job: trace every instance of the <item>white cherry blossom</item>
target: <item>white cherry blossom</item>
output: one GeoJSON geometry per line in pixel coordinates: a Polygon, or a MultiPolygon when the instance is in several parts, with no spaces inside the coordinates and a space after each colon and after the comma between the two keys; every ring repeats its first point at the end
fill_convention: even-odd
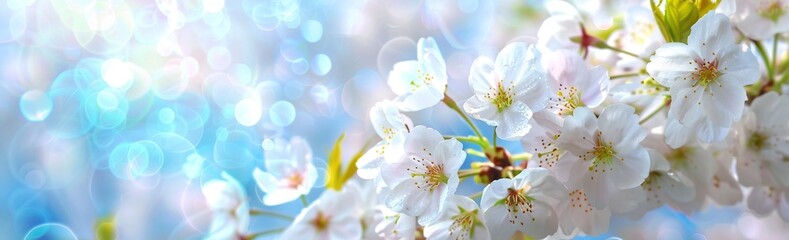
{"type": "Polygon", "coordinates": [[[542,58],[542,63],[548,74],[549,83],[553,92],[549,100],[549,104],[547,109],[561,116],[571,115],[575,108],[585,106],[590,108],[594,108],[600,105],[605,99],[608,93],[610,79],[607,71],[604,67],[598,66],[590,68],[577,52],[573,52],[565,50],[558,50],[550,53],[545,53],[542,58]]]}
{"type": "Polygon", "coordinates": [[[647,135],[638,123],[638,116],[634,114],[634,109],[628,105],[620,104],[614,104],[605,108],[598,118],[586,107],[576,108],[572,116],[565,118],[562,134],[558,140],[559,147],[564,149],[574,156],[571,173],[571,181],[580,181],[580,188],[584,190],[592,206],[599,209],[605,208],[608,204],[616,191],[637,187],[642,183],[649,173],[649,157],[647,152],[640,144],[647,135]]]}
{"type": "Polygon", "coordinates": [[[424,227],[424,234],[427,239],[460,239],[487,240],[491,239],[488,229],[486,225],[484,216],[475,202],[471,199],[465,196],[454,195],[447,200],[446,210],[439,219],[432,223],[424,227]]]}
{"type": "Polygon", "coordinates": [[[410,119],[399,112],[394,103],[388,101],[384,101],[376,104],[370,111],[370,117],[373,127],[378,135],[382,140],[365,153],[356,163],[358,169],[357,174],[364,179],[373,179],[380,175],[380,167],[384,161],[393,162],[398,160],[402,154],[405,137],[411,124],[410,119]]]}
{"type": "Polygon", "coordinates": [[[763,185],[784,188],[789,187],[789,166],[786,162],[789,157],[789,112],[789,96],[778,94],[774,92],[770,92],[755,99],[744,115],[744,119],[739,135],[737,169],[739,180],[744,186],[759,186],[763,185]]]}
{"type": "Polygon", "coordinates": [[[444,98],[444,92],[446,88],[447,80],[446,64],[440,51],[435,41],[432,37],[420,39],[417,44],[417,60],[411,60],[399,62],[395,64],[388,77],[388,84],[394,93],[398,95],[396,100],[399,108],[403,111],[416,111],[431,107],[435,105],[444,98]]]}
{"type": "Polygon", "coordinates": [[[669,122],[674,121],[685,128],[667,128],[666,135],[681,134],[685,131],[695,132],[698,139],[706,143],[722,141],[728,133],[731,126],[741,118],[746,96],[744,86],[754,83],[760,76],[755,56],[749,52],[744,52],[739,44],[735,43],[729,20],[725,15],[711,12],[701,18],[691,28],[691,32],[688,38],[688,44],[678,43],[668,43],[658,48],[647,65],[647,71],[657,82],[668,87],[672,98],[669,114],[669,122]]]}
{"type": "Polygon", "coordinates": [[[224,179],[218,180],[211,180],[205,183],[202,189],[203,195],[205,196],[208,207],[212,213],[212,220],[210,230],[205,239],[241,239],[247,230],[249,225],[249,205],[246,193],[241,184],[226,172],[222,172],[221,177],[224,179]]]}
{"type": "Polygon", "coordinates": [[[533,238],[538,239],[554,234],[558,228],[558,218],[554,206],[567,197],[567,192],[563,185],[545,168],[529,168],[524,170],[512,179],[506,178],[496,180],[484,188],[480,204],[485,216],[485,220],[491,234],[491,239],[508,239],[517,232],[521,232],[533,238]]]}
{"type": "Polygon", "coordinates": [[[600,209],[594,207],[589,203],[587,195],[583,189],[577,188],[569,191],[568,198],[564,199],[557,207],[557,211],[559,219],[559,224],[564,234],[571,234],[576,229],[588,235],[598,235],[603,233],[608,230],[611,214],[611,212],[608,208],[600,209]]]}
{"type": "Polygon", "coordinates": [[[445,140],[439,132],[433,129],[422,126],[416,126],[406,137],[404,148],[404,153],[399,161],[390,163],[384,163],[381,169],[382,178],[390,190],[386,195],[385,200],[386,206],[395,211],[417,217],[420,224],[425,225],[436,220],[441,215],[448,198],[453,195],[459,182],[458,171],[465,159],[466,155],[461,143],[454,139],[445,140]]]}
{"type": "Polygon", "coordinates": [[[362,222],[357,210],[359,202],[360,190],[357,184],[346,184],[341,191],[328,190],[322,194],[320,198],[311,203],[308,207],[304,208],[289,227],[282,234],[279,239],[319,239],[323,240],[332,239],[360,239],[362,236],[362,222]]]}
{"type": "Polygon", "coordinates": [[[497,126],[496,132],[501,139],[514,140],[524,136],[530,129],[529,120],[535,112],[541,111],[547,106],[549,91],[547,86],[545,73],[540,68],[540,54],[534,46],[525,43],[517,42],[508,45],[502,49],[494,61],[484,56],[477,58],[472,64],[469,78],[469,82],[475,94],[465,102],[463,106],[464,110],[474,118],[479,119],[492,126],[497,126]]]}
{"type": "Polygon", "coordinates": [[[406,240],[415,239],[417,225],[417,221],[415,217],[393,211],[385,206],[381,205],[375,208],[377,212],[376,217],[377,224],[373,227],[377,237],[384,239],[399,239],[406,240]]]}
{"type": "Polygon", "coordinates": [[[672,169],[671,165],[667,159],[658,151],[651,149],[647,151],[649,152],[651,164],[649,175],[641,185],[646,198],[630,215],[640,219],[646,212],[657,208],[665,204],[674,204],[680,202],[691,202],[696,196],[693,181],[684,175],[675,173],[672,169]]]}
{"type": "Polygon", "coordinates": [[[312,163],[312,154],[309,144],[303,139],[299,137],[293,137],[288,144],[284,139],[275,139],[273,149],[265,152],[265,159],[264,164],[267,171],[263,171],[257,168],[253,171],[253,175],[259,188],[267,194],[263,198],[263,203],[270,206],[286,203],[297,199],[299,196],[308,194],[310,190],[316,181],[318,173],[315,167],[312,163]]]}
{"type": "Polygon", "coordinates": [[[732,20],[741,32],[749,38],[757,40],[763,40],[771,37],[777,33],[789,32],[789,1],[785,0],[735,0],[736,4],[735,11],[731,16],[732,20]]]}

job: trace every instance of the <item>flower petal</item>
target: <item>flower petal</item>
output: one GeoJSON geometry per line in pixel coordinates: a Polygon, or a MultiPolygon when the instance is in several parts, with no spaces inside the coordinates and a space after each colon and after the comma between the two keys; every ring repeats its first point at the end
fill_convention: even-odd
{"type": "Polygon", "coordinates": [[[649,62],[646,67],[648,73],[659,83],[664,86],[672,88],[674,83],[678,81],[686,81],[687,79],[691,79],[691,75],[697,70],[693,69],[696,67],[695,59],[699,58],[698,53],[687,45],[680,43],[666,43],[656,50],[655,54],[651,57],[649,62]]]}

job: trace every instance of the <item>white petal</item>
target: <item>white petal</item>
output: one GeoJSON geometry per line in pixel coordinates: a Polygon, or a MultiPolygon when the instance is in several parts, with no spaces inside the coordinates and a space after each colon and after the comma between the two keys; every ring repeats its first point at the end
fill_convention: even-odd
{"type": "Polygon", "coordinates": [[[412,91],[401,95],[395,100],[399,109],[406,112],[417,111],[425,109],[431,107],[435,105],[443,99],[443,89],[438,89],[430,87],[420,87],[412,91]]]}
{"type": "Polygon", "coordinates": [[[400,95],[404,95],[411,92],[415,88],[411,84],[412,80],[418,79],[418,75],[419,65],[418,61],[413,60],[397,62],[393,67],[393,69],[389,74],[387,82],[389,86],[395,94],[400,95]]]}
{"type": "Polygon", "coordinates": [[[698,116],[703,116],[700,111],[702,110],[701,101],[702,95],[704,94],[704,90],[699,86],[693,87],[689,81],[678,81],[670,90],[672,101],[669,110],[669,116],[675,116],[679,123],[685,125],[692,126],[691,122],[692,122],[696,119],[689,116],[696,116],[694,111],[698,111],[698,116]]]}
{"type": "Polygon", "coordinates": [[[755,187],[751,192],[748,198],[747,203],[748,208],[760,215],[766,215],[773,211],[777,206],[776,206],[773,198],[767,196],[767,187],[755,187]]]}
{"type": "Polygon", "coordinates": [[[529,107],[523,102],[517,101],[502,112],[503,120],[500,125],[496,128],[496,132],[499,137],[505,140],[516,140],[526,135],[529,131],[531,127],[529,124],[529,120],[533,114],[529,107]]]}
{"type": "Polygon", "coordinates": [[[357,169],[357,173],[361,178],[366,179],[372,179],[379,175],[380,171],[380,168],[384,161],[384,156],[380,153],[385,143],[383,140],[369,150],[357,160],[356,165],[357,169]]]}
{"type": "Polygon", "coordinates": [[[719,204],[724,205],[732,205],[736,204],[742,200],[743,194],[740,186],[733,177],[732,175],[724,165],[720,163],[717,164],[717,170],[714,175],[713,186],[709,190],[709,197],[719,204]]]}
{"type": "Polygon", "coordinates": [[[484,188],[480,204],[482,210],[485,211],[492,207],[501,199],[505,199],[508,193],[508,188],[512,187],[513,183],[511,179],[507,178],[502,178],[494,181],[484,188]]]}
{"type": "Polygon", "coordinates": [[[732,46],[724,50],[720,53],[718,69],[722,73],[721,77],[734,78],[739,85],[749,85],[755,83],[760,78],[761,74],[759,70],[758,61],[754,55],[750,51],[744,52],[741,49],[739,45],[732,45],[732,46]]]}
{"type": "Polygon", "coordinates": [[[660,84],[672,88],[675,81],[684,81],[684,79],[691,79],[691,75],[696,71],[694,69],[696,66],[695,60],[699,57],[697,52],[696,52],[687,45],[680,43],[666,43],[656,50],[655,55],[651,57],[649,62],[646,67],[648,73],[660,84]]]}
{"type": "Polygon", "coordinates": [[[408,215],[415,216],[421,215],[426,211],[430,201],[428,197],[427,191],[415,188],[414,181],[409,179],[404,181],[403,181],[393,187],[391,191],[385,200],[386,206],[394,211],[400,212],[408,215]]]}
{"type": "Polygon", "coordinates": [[[523,213],[517,213],[514,215],[519,215],[518,219],[515,221],[515,225],[522,223],[526,226],[523,232],[536,239],[544,238],[555,233],[558,229],[558,219],[552,207],[540,201],[533,201],[532,213],[521,214],[523,213]]]}
{"type": "Polygon", "coordinates": [[[463,151],[463,146],[460,142],[453,138],[453,139],[444,140],[439,143],[436,148],[434,153],[436,162],[440,164],[444,164],[444,170],[449,176],[456,175],[465,160],[467,152],[463,151]]]}
{"type": "Polygon", "coordinates": [[[473,96],[464,103],[463,107],[464,111],[476,119],[482,120],[487,124],[491,126],[497,126],[503,121],[502,116],[498,113],[498,109],[490,102],[486,100],[480,100],[477,96],[473,96]]]}
{"type": "Polygon", "coordinates": [[[507,45],[499,52],[495,60],[495,67],[501,78],[505,82],[512,81],[516,86],[523,79],[525,72],[533,68],[536,62],[539,58],[539,54],[532,50],[532,46],[522,42],[515,42],[507,45]]]}
{"type": "Polygon", "coordinates": [[[636,187],[640,185],[649,173],[649,165],[650,165],[648,152],[642,148],[638,150],[620,155],[625,161],[614,160],[616,165],[611,173],[611,180],[618,189],[627,189],[636,187]]]}
{"type": "Polygon", "coordinates": [[[691,32],[688,38],[688,45],[695,49],[699,49],[702,57],[705,59],[712,59],[713,57],[712,53],[725,48],[734,44],[734,38],[728,16],[710,11],[699,19],[691,28],[691,32]]]}
{"type": "Polygon", "coordinates": [[[479,57],[472,63],[468,80],[470,85],[476,96],[480,97],[483,96],[497,87],[497,82],[501,79],[495,68],[494,64],[492,60],[483,56],[479,57]]]}
{"type": "Polygon", "coordinates": [[[572,116],[566,118],[562,129],[562,133],[558,140],[559,147],[577,156],[583,155],[593,148],[594,144],[592,141],[593,132],[597,129],[598,121],[594,114],[588,108],[582,107],[574,110],[574,112],[572,116]]]}
{"type": "Polygon", "coordinates": [[[599,118],[598,122],[599,128],[602,133],[604,141],[614,142],[614,149],[618,152],[628,152],[640,148],[641,141],[646,137],[646,133],[638,123],[638,116],[634,114],[634,110],[631,106],[623,104],[612,104],[604,109],[599,118]]]}
{"type": "Polygon", "coordinates": [[[725,75],[719,78],[719,84],[712,83],[708,87],[708,91],[703,94],[701,100],[705,113],[713,124],[720,127],[731,127],[735,121],[738,121],[742,115],[742,113],[747,97],[742,86],[736,86],[734,80],[729,80],[725,75]]]}
{"type": "Polygon", "coordinates": [[[416,126],[406,138],[404,146],[406,150],[406,154],[409,155],[414,154],[423,158],[427,158],[431,157],[425,151],[433,151],[436,147],[443,139],[442,135],[434,129],[423,126],[416,126]]]}
{"type": "Polygon", "coordinates": [[[502,204],[493,206],[484,211],[485,220],[489,227],[490,233],[492,239],[509,239],[514,234],[516,230],[521,228],[520,225],[514,227],[509,221],[509,213],[506,205],[502,204]]]}

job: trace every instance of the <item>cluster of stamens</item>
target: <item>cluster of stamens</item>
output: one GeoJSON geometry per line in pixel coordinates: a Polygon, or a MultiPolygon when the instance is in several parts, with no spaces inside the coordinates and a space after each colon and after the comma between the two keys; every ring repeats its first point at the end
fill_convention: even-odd
{"type": "Polygon", "coordinates": [[[775,23],[778,23],[778,21],[786,12],[788,6],[782,4],[781,0],[770,0],[766,1],[760,1],[759,14],[763,17],[769,19],[775,23]]]}
{"type": "Polygon", "coordinates": [[[471,239],[472,230],[473,226],[477,223],[477,214],[478,210],[468,211],[461,208],[460,213],[452,217],[452,222],[449,229],[449,237],[456,239],[471,239]]]}
{"type": "MultiPolygon", "coordinates": [[[[411,160],[417,163],[417,167],[409,167],[405,170],[411,172],[411,178],[415,179],[414,185],[419,189],[432,192],[442,184],[446,184],[448,182],[448,178],[444,172],[444,164],[438,164],[431,159],[422,158],[417,156],[412,156],[411,160]]],[[[421,149],[428,154],[432,158],[432,154],[425,149],[421,149]]]]}
{"type": "Polygon", "coordinates": [[[303,176],[299,173],[293,173],[287,177],[287,182],[286,180],[287,187],[292,189],[296,189],[300,186],[301,186],[304,180],[303,176]]]}
{"type": "Polygon", "coordinates": [[[660,184],[658,183],[658,179],[663,176],[664,173],[656,171],[651,171],[647,177],[641,185],[643,189],[647,192],[646,197],[646,201],[656,201],[659,205],[661,202],[658,192],[661,188],[660,184]]]}
{"type": "Polygon", "coordinates": [[[569,196],[571,207],[583,209],[585,213],[591,212],[593,208],[592,207],[588,200],[587,196],[584,191],[580,189],[576,189],[576,190],[569,192],[569,196]]]}
{"type": "MultiPolygon", "coordinates": [[[[617,156],[616,152],[613,147],[613,142],[609,141],[607,142],[603,139],[601,131],[596,131],[594,137],[594,146],[592,150],[581,156],[581,159],[585,161],[592,160],[592,164],[587,168],[591,172],[598,173],[600,172],[605,173],[607,169],[609,171],[613,170],[613,164],[614,160],[624,161],[624,158],[617,156]]],[[[591,180],[594,180],[594,175],[591,175],[591,180]]],[[[584,140],[587,140],[586,136],[581,138],[584,140]]]]}
{"type": "Polygon", "coordinates": [[[585,106],[581,99],[581,93],[576,87],[572,86],[566,86],[562,84],[559,84],[559,90],[557,91],[556,98],[551,97],[549,100],[553,103],[548,107],[551,109],[555,109],[560,116],[565,115],[572,115],[573,111],[578,107],[585,106]]]}
{"type": "Polygon", "coordinates": [[[514,94],[513,93],[514,89],[511,81],[508,87],[504,87],[503,82],[505,80],[500,80],[495,87],[491,87],[488,92],[484,97],[497,107],[498,112],[501,112],[508,107],[513,103],[514,94]]]}
{"type": "MultiPolygon", "coordinates": [[[[515,224],[517,220],[521,226],[525,225],[524,219],[518,219],[518,213],[523,214],[533,214],[533,201],[534,199],[526,195],[526,193],[530,187],[526,185],[526,187],[519,189],[508,188],[508,194],[504,200],[507,207],[509,217],[509,221],[511,224],[515,224]]],[[[531,219],[532,222],[537,221],[533,216],[531,219]]]]}
{"type": "Polygon", "coordinates": [[[321,211],[319,211],[315,217],[310,223],[311,224],[319,231],[324,231],[328,229],[330,221],[329,216],[325,214],[321,211]]]}
{"type": "Polygon", "coordinates": [[[386,151],[387,148],[391,143],[395,135],[395,133],[394,129],[388,127],[383,129],[384,136],[383,141],[384,139],[385,144],[380,146],[380,148],[376,149],[376,153],[380,155],[383,155],[386,151]]]}
{"type": "Polygon", "coordinates": [[[435,77],[431,74],[430,73],[422,72],[421,70],[417,70],[417,80],[412,80],[410,83],[412,92],[415,91],[424,85],[430,85],[432,81],[433,81],[435,77]]]}
{"type": "Polygon", "coordinates": [[[540,139],[540,146],[534,148],[534,152],[537,154],[538,160],[538,167],[545,167],[549,168],[554,166],[559,162],[560,156],[562,152],[557,146],[556,141],[560,134],[556,134],[549,138],[544,138],[540,139]]]}

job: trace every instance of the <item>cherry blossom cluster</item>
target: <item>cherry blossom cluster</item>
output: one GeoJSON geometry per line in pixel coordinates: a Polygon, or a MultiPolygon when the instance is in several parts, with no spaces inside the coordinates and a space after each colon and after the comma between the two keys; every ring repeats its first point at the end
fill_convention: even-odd
{"type": "MultiPolygon", "coordinates": [[[[327,173],[338,187],[327,189],[319,199],[309,204],[282,233],[281,239],[456,239],[569,238],[579,235],[598,235],[607,231],[612,214],[637,219],[652,210],[665,205],[688,214],[701,211],[709,204],[734,205],[747,198],[747,207],[761,215],[776,210],[785,221],[789,219],[789,96],[781,94],[789,74],[775,50],[789,31],[789,1],[697,1],[689,6],[692,21],[678,24],[672,11],[678,1],[667,0],[632,6],[624,15],[622,24],[612,32],[596,31],[572,5],[558,0],[546,3],[551,16],[542,23],[534,43],[508,42],[495,57],[481,56],[472,62],[467,79],[473,94],[456,101],[448,93],[447,64],[436,41],[430,37],[418,39],[416,59],[395,63],[386,81],[397,97],[376,103],[368,116],[380,141],[354,158],[348,169],[353,177],[343,178],[349,172],[327,173]],[[409,119],[409,113],[433,107],[449,107],[476,133],[469,136],[448,135],[409,119]],[[456,194],[459,183],[468,178],[485,187],[479,194],[468,196],[456,194]],[[523,150],[498,147],[497,141],[520,141],[523,150]],[[462,169],[473,155],[487,160],[462,169]],[[479,129],[485,127],[493,129],[493,137],[483,136],[479,129]],[[764,44],[773,44],[772,56],[764,44]]],[[[275,150],[266,152],[265,170],[255,169],[252,174],[264,195],[263,204],[275,205],[296,200],[311,190],[318,176],[309,144],[299,137],[275,141],[275,150]]],[[[216,216],[212,228],[217,238],[246,236],[248,221],[246,195],[235,181],[228,177],[208,184],[204,191],[216,216]]]]}

